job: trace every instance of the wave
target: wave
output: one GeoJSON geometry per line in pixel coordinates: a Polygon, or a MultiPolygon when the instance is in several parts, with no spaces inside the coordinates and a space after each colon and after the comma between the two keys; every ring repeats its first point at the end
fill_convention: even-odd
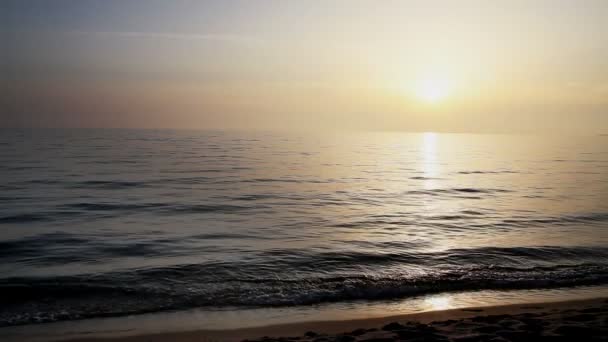
{"type": "Polygon", "coordinates": [[[218,246],[201,246],[199,242],[224,239],[259,240],[267,239],[264,235],[242,234],[226,232],[222,233],[204,233],[181,238],[161,236],[155,238],[138,236],[125,236],[120,240],[116,240],[110,235],[89,235],[81,234],[77,235],[57,232],[37,235],[18,239],[0,241],[0,262],[17,262],[24,263],[30,266],[42,266],[65,265],[71,263],[85,263],[90,264],[103,263],[113,259],[125,257],[160,257],[175,256],[217,251],[222,248],[218,246]]]}
{"type": "Polygon", "coordinates": [[[215,203],[171,203],[167,202],[147,203],[91,202],[79,202],[68,204],[58,205],[51,210],[45,211],[38,211],[35,213],[24,213],[5,216],[0,216],[0,224],[20,224],[41,221],[51,222],[85,217],[98,219],[103,218],[109,218],[117,216],[123,216],[133,213],[152,212],[157,215],[198,214],[228,214],[237,212],[253,210],[267,209],[270,207],[263,205],[239,205],[215,203]]]}
{"type": "Polygon", "coordinates": [[[372,215],[365,219],[356,221],[335,223],[333,227],[358,229],[372,226],[387,228],[391,226],[395,227],[402,226],[423,226],[431,228],[467,230],[479,230],[488,229],[497,230],[524,229],[536,227],[542,227],[547,228],[580,224],[598,225],[608,221],[608,213],[598,212],[571,214],[566,214],[558,216],[513,216],[509,218],[504,218],[489,210],[463,210],[449,214],[430,215],[412,214],[394,214],[372,215]]]}
{"type": "Polygon", "coordinates": [[[462,174],[466,175],[471,174],[516,174],[520,172],[508,170],[486,171],[476,170],[472,170],[474,171],[460,171],[456,173],[458,174],[462,174]]]}
{"type": "Polygon", "coordinates": [[[145,186],[145,182],[127,181],[106,181],[93,180],[89,181],[85,181],[77,183],[72,186],[76,188],[99,189],[106,189],[110,190],[115,189],[126,189],[145,186]]]}
{"type": "MultiPolygon", "coordinates": [[[[225,169],[217,169],[189,170],[181,171],[181,173],[196,173],[196,176],[184,177],[175,177],[158,178],[139,181],[123,180],[118,179],[110,180],[90,180],[75,182],[71,182],[67,180],[51,179],[36,179],[20,182],[15,184],[26,186],[41,185],[53,185],[65,187],[67,189],[113,190],[130,190],[142,188],[159,188],[183,185],[187,186],[203,184],[213,185],[217,185],[237,183],[291,183],[314,184],[327,184],[346,183],[347,181],[343,179],[325,179],[303,178],[290,177],[276,178],[249,178],[239,177],[239,171],[251,169],[244,167],[229,167],[225,169]],[[218,174],[223,174],[220,176],[209,175],[209,173],[218,174]]],[[[180,171],[172,171],[171,174],[175,173],[179,175],[180,171]]],[[[114,161],[108,164],[114,165],[114,161]]]]}
{"type": "Polygon", "coordinates": [[[25,223],[39,221],[43,221],[46,219],[45,215],[34,213],[26,213],[22,214],[11,215],[0,217],[0,224],[3,223],[25,223]]]}
{"type": "Polygon", "coordinates": [[[216,262],[132,270],[100,274],[89,274],[69,276],[29,277],[0,279],[0,326],[171,310],[199,307],[262,307],[304,305],[343,301],[392,299],[439,292],[511,289],[534,289],[606,284],[608,280],[608,248],[575,247],[565,248],[547,246],[539,247],[456,249],[433,253],[367,253],[361,252],[331,253],[316,253],[301,251],[296,254],[291,250],[272,250],[267,252],[264,263],[260,255],[250,257],[256,262],[216,262]]]}
{"type": "Polygon", "coordinates": [[[481,188],[449,188],[447,189],[437,189],[421,190],[417,190],[407,191],[406,194],[411,195],[428,195],[432,196],[449,195],[458,195],[479,194],[490,195],[502,193],[506,193],[513,192],[512,190],[501,189],[481,188]]]}

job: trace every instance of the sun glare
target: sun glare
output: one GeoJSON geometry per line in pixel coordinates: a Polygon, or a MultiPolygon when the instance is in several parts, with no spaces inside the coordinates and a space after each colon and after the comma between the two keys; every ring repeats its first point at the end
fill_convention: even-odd
{"type": "Polygon", "coordinates": [[[449,82],[445,79],[439,78],[425,78],[420,81],[416,86],[415,91],[417,97],[422,100],[429,103],[438,103],[442,101],[449,95],[450,91],[450,86],[449,82]]]}

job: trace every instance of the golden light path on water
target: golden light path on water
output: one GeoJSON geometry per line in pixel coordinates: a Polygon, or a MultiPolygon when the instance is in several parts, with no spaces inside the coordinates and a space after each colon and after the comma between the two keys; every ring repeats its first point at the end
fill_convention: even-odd
{"type": "Polygon", "coordinates": [[[437,147],[437,142],[438,138],[436,133],[432,132],[425,132],[422,136],[422,144],[421,153],[422,169],[424,180],[424,189],[433,189],[436,185],[436,178],[438,178],[440,173],[440,168],[437,147]]]}

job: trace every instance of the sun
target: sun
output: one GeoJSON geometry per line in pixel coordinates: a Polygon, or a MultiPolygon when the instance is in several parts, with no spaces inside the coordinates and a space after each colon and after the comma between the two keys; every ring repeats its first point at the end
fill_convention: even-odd
{"type": "Polygon", "coordinates": [[[415,93],[416,97],[425,102],[430,103],[438,103],[446,99],[450,94],[451,86],[447,79],[438,77],[429,77],[421,79],[416,85],[415,88],[415,93]]]}

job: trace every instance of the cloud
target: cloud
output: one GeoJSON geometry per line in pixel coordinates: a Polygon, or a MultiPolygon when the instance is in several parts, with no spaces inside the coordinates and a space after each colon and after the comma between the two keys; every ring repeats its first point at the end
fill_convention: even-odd
{"type": "Polygon", "coordinates": [[[99,37],[112,37],[132,39],[156,39],[179,40],[206,41],[228,42],[246,44],[257,44],[262,43],[262,40],[251,36],[236,34],[215,33],[207,34],[181,33],[153,32],[120,31],[67,31],[66,34],[99,37]]]}

